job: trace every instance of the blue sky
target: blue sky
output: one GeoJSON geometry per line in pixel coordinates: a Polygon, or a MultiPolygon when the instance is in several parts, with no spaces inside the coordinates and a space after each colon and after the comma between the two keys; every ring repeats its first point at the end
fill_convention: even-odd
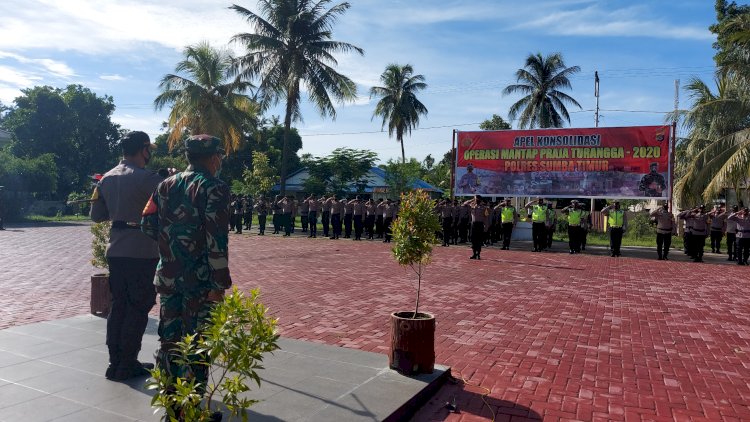
{"type": "MultiPolygon", "coordinates": [[[[356,81],[361,97],[352,104],[339,106],[336,120],[322,119],[308,102],[303,103],[304,122],[296,124],[303,136],[303,151],[321,156],[340,146],[375,150],[383,161],[401,156],[399,144],[380,129],[380,121],[371,119],[375,102],[366,95],[388,63],[410,64],[428,80],[429,88],[420,96],[430,113],[406,141],[406,155],[423,159],[428,153],[439,158],[450,149],[452,129],[477,130],[479,123],[495,113],[507,118],[507,109],[518,97],[500,95],[503,87],[514,81],[514,74],[529,53],[562,52],[567,66],[578,65],[582,71],[572,79],[572,94],[586,111],[594,108],[593,72],[600,71],[601,126],[622,126],[662,124],[664,114],[623,112],[607,110],[666,111],[673,109],[674,79],[681,79],[683,86],[693,75],[709,81],[713,75],[713,37],[707,28],[715,19],[712,0],[648,1],[533,0],[519,1],[483,0],[468,1],[426,0],[350,0],[352,7],[334,29],[334,38],[363,47],[366,56],[339,56],[339,69],[356,81]]],[[[111,95],[118,106],[113,119],[125,127],[157,135],[168,111],[155,112],[152,106],[161,76],[172,72],[184,46],[206,40],[217,46],[227,45],[232,35],[250,28],[220,0],[149,1],[145,0],[3,0],[0,4],[0,101],[8,105],[24,88],[44,84],[61,87],[77,82],[102,95],[111,95]]],[[[572,110],[572,127],[593,127],[593,112],[572,110]]],[[[255,1],[239,1],[241,5],[255,10],[255,1]]],[[[681,92],[681,107],[688,107],[689,99],[681,92]]],[[[282,115],[284,109],[277,107],[270,114],[282,115]]],[[[240,46],[230,46],[239,54],[240,46]]]]}

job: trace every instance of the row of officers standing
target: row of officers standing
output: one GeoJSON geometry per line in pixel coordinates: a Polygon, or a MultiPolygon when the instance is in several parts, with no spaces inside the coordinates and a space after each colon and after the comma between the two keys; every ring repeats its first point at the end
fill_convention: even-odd
{"type": "Polygon", "coordinates": [[[230,205],[232,216],[230,223],[230,230],[241,234],[244,225],[245,230],[250,230],[253,212],[258,215],[259,234],[264,235],[268,216],[271,215],[274,230],[272,234],[278,234],[283,230],[285,236],[290,236],[294,231],[294,221],[300,216],[302,232],[307,233],[309,238],[317,238],[317,223],[319,218],[322,225],[322,235],[331,239],[352,238],[359,241],[364,235],[369,239],[382,239],[387,243],[391,241],[391,225],[398,213],[399,201],[393,201],[389,199],[365,200],[357,196],[353,198],[339,198],[335,195],[324,195],[319,198],[313,194],[299,201],[290,196],[276,196],[273,200],[263,197],[254,202],[246,197],[234,196],[230,205]]]}

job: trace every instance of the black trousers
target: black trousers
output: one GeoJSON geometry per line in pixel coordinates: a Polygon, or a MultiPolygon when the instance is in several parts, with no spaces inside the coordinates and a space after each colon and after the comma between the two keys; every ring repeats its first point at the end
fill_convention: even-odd
{"type": "Polygon", "coordinates": [[[352,224],[353,218],[352,214],[345,214],[344,217],[344,233],[346,238],[351,237],[352,229],[352,224]]]}
{"type": "Polygon", "coordinates": [[[156,293],[153,282],[158,259],[144,259],[117,257],[108,257],[110,291],[112,296],[112,300],[107,321],[106,343],[109,349],[110,364],[124,368],[132,368],[136,366],[138,354],[141,348],[142,337],[148,322],[148,313],[155,304],[156,293]]]}
{"type": "Polygon", "coordinates": [[[671,246],[672,237],[672,233],[657,233],[656,238],[657,254],[660,259],[668,257],[669,250],[671,246]]]}
{"type": "Polygon", "coordinates": [[[243,215],[243,217],[245,225],[245,230],[250,230],[251,228],[252,219],[252,215],[251,213],[247,213],[243,215]]]}
{"type": "Polygon", "coordinates": [[[466,243],[468,239],[468,236],[470,221],[468,217],[465,217],[460,219],[459,226],[459,232],[460,242],[462,243],[466,243]]]}
{"type": "Polygon", "coordinates": [[[243,223],[243,215],[241,214],[234,214],[233,216],[234,220],[234,224],[236,232],[241,234],[242,233],[243,223]]]}
{"type": "Polygon", "coordinates": [[[279,232],[281,225],[281,214],[275,213],[274,213],[272,217],[272,222],[274,227],[274,231],[273,234],[277,234],[279,232]]]}
{"type": "Polygon", "coordinates": [[[264,235],[266,223],[266,218],[267,218],[265,214],[258,214],[259,229],[259,233],[264,235]]]}
{"type": "Polygon", "coordinates": [[[368,238],[371,239],[374,237],[375,217],[375,215],[367,215],[365,218],[365,228],[367,235],[368,238]]]}
{"type": "Polygon", "coordinates": [[[384,233],[384,218],[382,215],[378,215],[375,220],[376,232],[378,238],[382,238],[384,233]]]}
{"type": "Polygon", "coordinates": [[[384,217],[384,231],[385,241],[390,243],[392,235],[391,230],[391,226],[393,219],[392,217],[384,217]]]}
{"type": "Polygon", "coordinates": [[[513,227],[513,223],[503,223],[502,226],[503,243],[503,247],[508,248],[509,248],[510,243],[512,236],[513,227]]]}
{"type": "Polygon", "coordinates": [[[472,250],[475,255],[480,255],[481,251],[484,241],[484,226],[483,222],[473,222],[471,227],[472,237],[472,250]]]}
{"type": "MultiPolygon", "coordinates": [[[[741,238],[737,238],[737,242],[736,253],[739,261],[747,264],[750,257],[750,238],[746,237],[741,238]]],[[[750,235],[750,233],[742,233],[745,235],[750,235]]]]}
{"type": "Polygon", "coordinates": [[[324,237],[325,236],[329,236],[329,232],[330,230],[329,226],[331,218],[331,216],[330,211],[324,211],[321,216],[321,220],[323,232],[324,237]]]}
{"type": "Polygon", "coordinates": [[[532,232],[533,246],[534,250],[540,251],[545,249],[547,243],[546,240],[547,231],[545,223],[537,222],[532,222],[532,232]]]}
{"type": "Polygon", "coordinates": [[[711,230],[710,234],[710,238],[711,246],[712,251],[716,251],[717,253],[720,251],[722,238],[723,238],[723,232],[720,230],[711,230]]]}
{"type": "Polygon", "coordinates": [[[623,233],[623,229],[619,227],[610,227],[610,238],[612,250],[612,254],[619,257],[622,241],[623,233]]]}
{"type": "Polygon", "coordinates": [[[309,211],[307,216],[306,217],[309,226],[310,236],[316,237],[317,233],[317,211],[309,211]]]}
{"type": "Polygon", "coordinates": [[[581,226],[568,226],[569,247],[571,251],[576,252],[581,252],[581,243],[580,238],[581,226]]]}
{"type": "Polygon", "coordinates": [[[442,219],[442,229],[443,245],[446,246],[449,244],[450,240],[450,235],[452,231],[451,226],[452,228],[452,218],[450,217],[445,217],[443,218],[442,219]]]}
{"type": "Polygon", "coordinates": [[[282,215],[282,224],[284,228],[285,232],[286,235],[290,235],[292,231],[292,217],[291,213],[286,213],[282,215]]]}
{"type": "Polygon", "coordinates": [[[363,216],[361,215],[354,215],[353,217],[353,221],[355,233],[355,239],[360,240],[362,235],[364,226],[363,221],[363,216]]]}
{"type": "Polygon", "coordinates": [[[705,242],[707,236],[703,234],[695,234],[695,233],[690,236],[692,245],[692,250],[693,254],[692,257],[696,260],[702,260],[703,254],[704,254],[705,242]]]}
{"type": "Polygon", "coordinates": [[[692,238],[692,234],[689,232],[685,232],[683,236],[683,240],[685,253],[689,256],[693,257],[692,241],[691,236],[692,238]]]}
{"type": "Polygon", "coordinates": [[[727,233],[727,246],[728,254],[730,259],[735,259],[736,257],[735,253],[736,235],[735,233],[727,233]]]}
{"type": "Polygon", "coordinates": [[[332,226],[333,238],[337,238],[341,235],[342,227],[341,217],[340,214],[331,214],[331,222],[332,226]]]}
{"type": "Polygon", "coordinates": [[[301,216],[301,226],[302,232],[306,232],[308,228],[308,222],[309,216],[308,218],[309,213],[310,212],[306,213],[303,213],[301,216]]]}

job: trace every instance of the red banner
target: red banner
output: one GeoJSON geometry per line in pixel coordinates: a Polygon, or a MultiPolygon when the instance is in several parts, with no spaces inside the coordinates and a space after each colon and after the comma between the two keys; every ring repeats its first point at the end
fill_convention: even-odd
{"type": "Polygon", "coordinates": [[[455,195],[460,196],[479,194],[491,196],[541,196],[564,197],[639,198],[668,198],[671,126],[646,126],[638,127],[567,129],[521,130],[458,132],[455,195]]]}

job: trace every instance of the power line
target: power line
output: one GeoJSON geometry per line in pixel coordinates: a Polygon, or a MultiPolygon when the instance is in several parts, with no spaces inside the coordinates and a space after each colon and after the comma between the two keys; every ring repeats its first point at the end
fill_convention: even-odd
{"type": "MultiPolygon", "coordinates": [[[[384,130],[376,130],[374,131],[342,132],[336,133],[300,133],[300,136],[304,137],[329,136],[355,135],[366,134],[386,133],[384,130]]],[[[600,111],[607,112],[632,113],[659,114],[667,114],[672,112],[670,111],[640,110],[610,109],[600,109],[600,111]]],[[[435,126],[419,128],[414,128],[412,131],[448,128],[477,125],[481,124],[481,122],[476,122],[474,123],[463,123],[459,124],[435,126]]],[[[569,112],[571,114],[589,112],[594,112],[594,109],[586,109],[584,110],[577,110],[569,112]]]]}

